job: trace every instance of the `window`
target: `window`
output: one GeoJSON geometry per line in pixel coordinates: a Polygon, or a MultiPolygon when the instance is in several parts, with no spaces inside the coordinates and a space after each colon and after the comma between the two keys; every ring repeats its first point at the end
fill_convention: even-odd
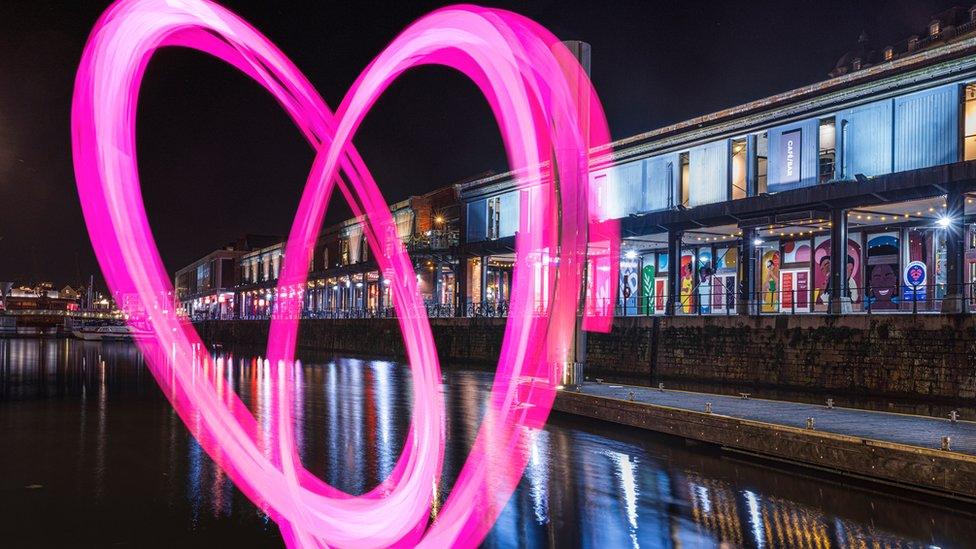
{"type": "Polygon", "coordinates": [[[746,140],[744,139],[733,139],[731,143],[731,165],[730,169],[731,183],[731,197],[733,200],[743,198],[747,196],[747,151],[746,140]]]}
{"type": "Polygon", "coordinates": [[[820,119],[819,128],[819,148],[818,157],[819,169],[818,171],[820,183],[828,182],[834,179],[836,159],[836,123],[834,117],[820,119]]]}
{"type": "Polygon", "coordinates": [[[972,160],[976,159],[976,84],[968,84],[965,89],[964,122],[964,160],[972,160]]]}
{"type": "Polygon", "coordinates": [[[862,62],[860,58],[854,58],[852,62],[852,66],[853,70],[860,70],[861,68],[862,62]]]}
{"type": "Polygon", "coordinates": [[[884,59],[885,61],[889,61],[893,59],[893,48],[890,46],[884,49],[884,59]]]}
{"type": "Polygon", "coordinates": [[[349,247],[348,242],[345,238],[340,241],[340,260],[342,265],[350,265],[349,256],[349,247]]]}
{"type": "Polygon", "coordinates": [[[768,134],[764,132],[757,135],[756,146],[756,156],[755,160],[756,178],[756,194],[767,193],[768,152],[768,134]]]}
{"type": "Polygon", "coordinates": [[[913,51],[917,48],[919,40],[919,38],[917,35],[913,35],[909,38],[908,43],[908,47],[909,51],[913,51]]]}
{"type": "Polygon", "coordinates": [[[680,206],[687,207],[689,203],[690,177],[690,159],[688,151],[679,155],[679,161],[680,171],[679,176],[680,198],[680,206]]]}
{"type": "Polygon", "coordinates": [[[937,20],[933,20],[929,25],[929,36],[935,37],[939,35],[940,31],[940,22],[937,20]]]}
{"type": "Polygon", "coordinates": [[[500,197],[494,197],[487,200],[488,214],[488,239],[497,239],[500,235],[500,216],[501,202],[500,197]]]}

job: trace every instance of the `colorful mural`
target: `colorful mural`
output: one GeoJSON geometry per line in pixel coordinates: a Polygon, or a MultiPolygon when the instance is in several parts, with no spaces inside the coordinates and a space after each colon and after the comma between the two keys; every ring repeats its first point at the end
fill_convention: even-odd
{"type": "MultiPolygon", "coordinates": [[[[816,237],[813,258],[814,286],[813,300],[814,309],[818,311],[826,311],[828,306],[830,290],[831,248],[831,239],[827,236],[816,237]]],[[[848,239],[846,265],[848,293],[852,303],[858,303],[861,297],[861,293],[859,285],[862,258],[860,241],[860,234],[848,239]]]]}
{"type": "Polygon", "coordinates": [[[680,278],[680,293],[678,297],[681,312],[686,313],[690,313],[694,311],[694,283],[695,267],[694,263],[695,257],[691,250],[682,251],[679,274],[680,278]]]}
{"type": "Polygon", "coordinates": [[[871,235],[867,241],[868,273],[866,298],[871,309],[884,310],[897,309],[900,299],[898,294],[899,282],[899,235],[896,231],[871,235]]]}
{"type": "Polygon", "coordinates": [[[779,307],[779,284],[780,252],[776,249],[764,251],[761,257],[761,282],[760,286],[761,298],[761,308],[762,312],[777,312],[779,307]]]}

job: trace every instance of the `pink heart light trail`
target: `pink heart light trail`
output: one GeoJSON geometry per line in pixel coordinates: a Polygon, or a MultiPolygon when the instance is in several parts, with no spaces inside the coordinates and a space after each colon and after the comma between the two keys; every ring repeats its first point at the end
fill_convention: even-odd
{"type": "Polygon", "coordinates": [[[79,193],[94,249],[112,293],[135,296],[129,312],[146,316],[154,337],[139,343],[153,375],[195,438],[238,487],[277,522],[289,546],[475,546],[484,538],[521,478],[534,434],[545,425],[560,377],[560,366],[570,359],[584,280],[588,280],[583,321],[586,330],[609,330],[611,295],[615,295],[619,233],[616,222],[604,219],[600,194],[589,187],[590,148],[608,145],[608,133],[602,109],[581,66],[556,38],[534,22],[510,12],[465,5],[436,10],[408,27],[364,70],[334,115],[296,67],[265,37],[230,11],[205,0],[120,0],[105,12],[92,31],[78,70],[72,110],[73,153],[79,193]],[[135,148],[135,119],[139,87],[147,65],[157,48],[184,45],[229,62],[267,89],[289,114],[317,153],[288,240],[268,342],[269,378],[275,398],[269,425],[261,428],[237,395],[222,394],[214,386],[218,374],[193,326],[172,312],[172,286],[158,253],[142,202],[135,148]],[[476,82],[494,113],[522,195],[509,319],[488,407],[470,455],[434,521],[430,521],[432,489],[439,482],[445,446],[439,363],[411,261],[396,233],[389,207],[350,139],[372,105],[401,72],[429,64],[450,66],[476,82]],[[334,184],[365,223],[365,233],[379,268],[389,280],[411,370],[413,393],[410,427],[403,451],[389,477],[368,493],[356,497],[332,487],[304,469],[294,444],[291,397],[299,313],[311,255],[334,184]]]}

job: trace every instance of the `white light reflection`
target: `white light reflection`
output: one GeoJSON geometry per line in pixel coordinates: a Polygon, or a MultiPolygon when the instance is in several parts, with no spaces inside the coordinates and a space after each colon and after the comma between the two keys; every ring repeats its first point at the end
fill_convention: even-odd
{"type": "Polygon", "coordinates": [[[633,547],[638,548],[639,544],[637,534],[638,525],[637,500],[639,494],[636,479],[636,458],[632,461],[628,455],[613,451],[604,452],[614,463],[617,467],[617,477],[620,483],[620,488],[624,498],[625,509],[629,525],[629,533],[633,547]]]}
{"type": "Polygon", "coordinates": [[[766,543],[763,534],[762,520],[760,513],[760,505],[759,500],[756,494],[750,491],[744,491],[744,495],[747,503],[749,514],[751,528],[757,549],[762,549],[766,543]]]}
{"type": "Polygon", "coordinates": [[[548,465],[549,433],[545,431],[538,431],[535,436],[530,451],[529,461],[525,470],[525,476],[529,481],[531,488],[530,492],[533,503],[533,508],[537,524],[543,525],[549,522],[548,497],[549,470],[548,465]]]}

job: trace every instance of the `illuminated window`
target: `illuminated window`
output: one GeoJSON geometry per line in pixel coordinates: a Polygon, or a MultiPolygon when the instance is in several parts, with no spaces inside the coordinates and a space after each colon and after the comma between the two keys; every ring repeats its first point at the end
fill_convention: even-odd
{"type": "Polygon", "coordinates": [[[968,84],[965,89],[964,153],[964,160],[972,160],[976,159],[976,84],[968,84]]]}
{"type": "Polygon", "coordinates": [[[689,193],[691,184],[690,177],[690,157],[688,152],[684,152],[679,155],[680,175],[679,183],[681,200],[680,203],[681,206],[687,207],[689,203],[689,193]]]}
{"type": "Polygon", "coordinates": [[[893,59],[893,48],[889,46],[884,51],[884,59],[885,61],[889,61],[893,59]]]}
{"type": "Polygon", "coordinates": [[[940,31],[940,22],[937,20],[933,20],[929,25],[929,36],[935,37],[939,35],[940,31]]]}
{"type": "Polygon", "coordinates": [[[756,194],[767,193],[768,151],[768,136],[766,131],[757,135],[756,144],[756,157],[755,161],[756,175],[756,194]]]}
{"type": "Polygon", "coordinates": [[[818,153],[819,167],[819,182],[824,183],[833,180],[835,176],[836,152],[836,123],[834,117],[829,117],[820,120],[819,127],[819,149],[818,153]]]}
{"type": "Polygon", "coordinates": [[[731,145],[731,196],[733,200],[743,198],[747,196],[747,152],[746,141],[744,138],[732,140],[731,145]]]}

